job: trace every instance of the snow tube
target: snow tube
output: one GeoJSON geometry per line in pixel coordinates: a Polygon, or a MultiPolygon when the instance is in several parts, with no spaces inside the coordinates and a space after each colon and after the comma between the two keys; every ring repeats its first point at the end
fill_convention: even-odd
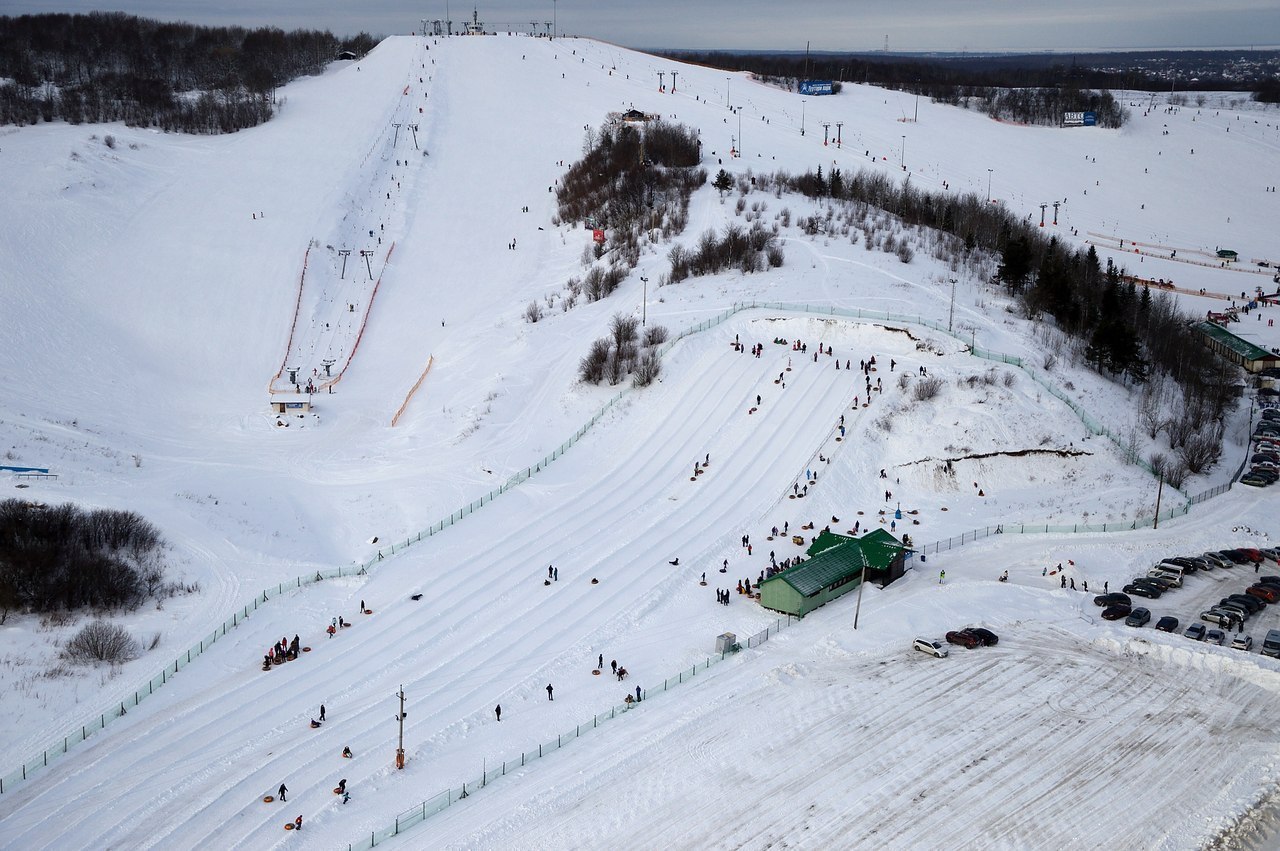
{"type": "Polygon", "coordinates": [[[294,829],[294,822],[289,822],[284,825],[284,829],[287,831],[294,829]]]}
{"type": "Polygon", "coordinates": [[[342,789],[338,787],[334,787],[333,792],[335,794],[342,794],[342,789]]]}
{"type": "Polygon", "coordinates": [[[311,652],[311,647],[307,646],[302,648],[302,652],[311,652]]]}
{"type": "Polygon", "coordinates": [[[601,671],[597,669],[593,669],[592,674],[598,677],[601,673],[601,671]]]}
{"type": "Polygon", "coordinates": [[[263,798],[263,803],[271,803],[275,800],[273,795],[268,795],[263,798]]]}
{"type": "Polygon", "coordinates": [[[371,615],[374,611],[371,609],[365,609],[363,613],[363,614],[367,615],[371,615]]]}

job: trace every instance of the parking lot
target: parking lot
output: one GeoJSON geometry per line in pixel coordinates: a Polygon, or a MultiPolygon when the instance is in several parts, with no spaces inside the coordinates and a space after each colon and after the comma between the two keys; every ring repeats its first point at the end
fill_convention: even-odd
{"type": "MultiPolygon", "coordinates": [[[[1280,628],[1280,604],[1269,605],[1247,619],[1240,630],[1200,620],[1200,615],[1228,595],[1242,593],[1264,575],[1280,576],[1280,564],[1265,558],[1261,565],[1243,565],[1185,574],[1182,587],[1169,590],[1156,600],[1131,595],[1132,607],[1146,607],[1151,613],[1151,621],[1140,629],[1152,629],[1161,617],[1170,616],[1178,619],[1177,634],[1181,635],[1192,623],[1203,623],[1207,629],[1220,628],[1227,634],[1226,644],[1230,644],[1238,631],[1253,637],[1252,650],[1239,652],[1258,653],[1267,630],[1280,628]]],[[[1170,556],[1182,555],[1191,556],[1200,554],[1170,552],[1170,556]]]]}

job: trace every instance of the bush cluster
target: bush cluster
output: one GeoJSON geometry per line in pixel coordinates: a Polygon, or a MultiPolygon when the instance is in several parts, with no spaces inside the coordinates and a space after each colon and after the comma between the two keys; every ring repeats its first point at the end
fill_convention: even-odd
{"type": "Polygon", "coordinates": [[[672,247],[668,254],[670,265],[669,282],[676,283],[692,276],[713,274],[728,268],[736,268],[745,273],[762,271],[767,267],[780,267],[783,262],[783,252],[773,232],[755,222],[749,230],[735,223],[728,224],[719,238],[711,229],[702,234],[695,249],[690,250],[679,244],[672,247]]]}
{"type": "Polygon", "coordinates": [[[0,614],[16,609],[44,612],[82,608],[132,607],[159,591],[163,582],[162,539],[156,527],[134,512],[101,509],[88,511],[70,504],[52,507],[12,499],[0,501],[0,614]]]}
{"type": "Polygon", "coordinates": [[[615,313],[610,324],[610,336],[593,341],[588,353],[580,362],[579,377],[584,382],[598,384],[606,380],[615,386],[630,374],[635,387],[648,386],[661,375],[661,362],[656,350],[668,337],[667,329],[662,326],[647,327],[641,337],[639,325],[634,317],[615,313]]]}
{"type": "Polygon", "coordinates": [[[700,157],[700,144],[695,131],[682,125],[653,120],[640,127],[629,124],[613,125],[588,133],[583,157],[568,169],[557,194],[559,222],[585,224],[608,231],[609,247],[622,267],[633,268],[639,261],[641,242],[680,233],[687,223],[687,211],[690,193],[706,181],[706,171],[696,167],[700,157]]]}

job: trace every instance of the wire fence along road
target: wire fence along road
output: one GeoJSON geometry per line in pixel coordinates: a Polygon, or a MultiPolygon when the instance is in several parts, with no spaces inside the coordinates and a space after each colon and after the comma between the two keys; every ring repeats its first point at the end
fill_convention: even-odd
{"type": "MultiPolygon", "coordinates": [[[[232,614],[213,632],[173,660],[146,683],[118,700],[17,768],[0,777],[0,795],[10,791],[19,783],[67,754],[71,748],[102,729],[155,692],[226,633],[275,596],[326,579],[365,574],[382,560],[445,530],[543,470],[581,440],[631,389],[627,388],[610,397],[583,426],[558,447],[538,461],[509,477],[503,484],[410,537],[377,553],[361,565],[319,570],[261,591],[253,600],[232,614]]],[[[679,333],[658,349],[660,355],[666,354],[679,341],[719,325],[745,310],[767,310],[868,321],[905,323],[925,327],[957,339],[974,357],[1016,366],[1069,407],[1093,434],[1107,437],[1129,461],[1155,476],[1152,466],[1123,444],[1119,436],[1098,422],[1078,404],[1015,356],[981,349],[940,324],[920,317],[885,312],[769,302],[741,302],[679,333]]],[[[1068,526],[1004,524],[972,532],[918,549],[921,554],[944,551],[1001,531],[1034,533],[1103,532],[1130,530],[1154,524],[1154,517],[1130,522],[1068,526]]],[[[1161,513],[1161,519],[1185,515],[1193,505],[1230,490],[1231,482],[1190,498],[1184,497],[1186,505],[1161,513]]]]}

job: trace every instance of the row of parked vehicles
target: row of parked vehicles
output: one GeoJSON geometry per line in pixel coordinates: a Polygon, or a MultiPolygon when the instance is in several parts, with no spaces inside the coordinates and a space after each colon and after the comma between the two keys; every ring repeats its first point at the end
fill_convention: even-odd
{"type": "Polygon", "coordinates": [[[1253,431],[1254,450],[1250,460],[1250,469],[1242,475],[1239,481],[1243,484],[1259,487],[1267,486],[1280,479],[1280,408],[1262,408],[1261,419],[1253,431]]]}
{"type": "MultiPolygon", "coordinates": [[[[946,643],[965,647],[969,649],[996,645],[999,640],[998,636],[990,630],[982,627],[969,627],[964,629],[947,632],[945,636],[946,643]]],[[[941,658],[948,656],[949,650],[943,643],[933,639],[923,638],[916,638],[913,643],[913,649],[941,658]]]]}
{"type": "MultiPolygon", "coordinates": [[[[1128,594],[1157,598],[1167,591],[1181,586],[1183,577],[1188,573],[1237,565],[1261,565],[1265,560],[1280,564],[1280,550],[1265,548],[1239,548],[1215,552],[1207,552],[1200,556],[1171,558],[1158,563],[1145,577],[1137,578],[1120,593],[1103,594],[1094,598],[1095,605],[1103,607],[1102,618],[1110,620],[1124,619],[1127,626],[1140,627],[1150,622],[1152,615],[1146,607],[1133,607],[1128,594]]],[[[1227,631],[1234,629],[1238,632],[1230,644],[1234,649],[1249,650],[1254,646],[1252,636],[1243,634],[1243,625],[1250,617],[1261,612],[1268,604],[1280,602],[1280,576],[1267,575],[1261,577],[1243,592],[1226,596],[1200,615],[1200,621],[1190,624],[1183,633],[1187,638],[1221,645],[1227,642],[1227,631]]],[[[1269,630],[1263,643],[1262,654],[1280,658],[1280,630],[1269,630]]],[[[1179,625],[1177,618],[1165,615],[1156,622],[1155,629],[1175,633],[1179,625]]]]}

